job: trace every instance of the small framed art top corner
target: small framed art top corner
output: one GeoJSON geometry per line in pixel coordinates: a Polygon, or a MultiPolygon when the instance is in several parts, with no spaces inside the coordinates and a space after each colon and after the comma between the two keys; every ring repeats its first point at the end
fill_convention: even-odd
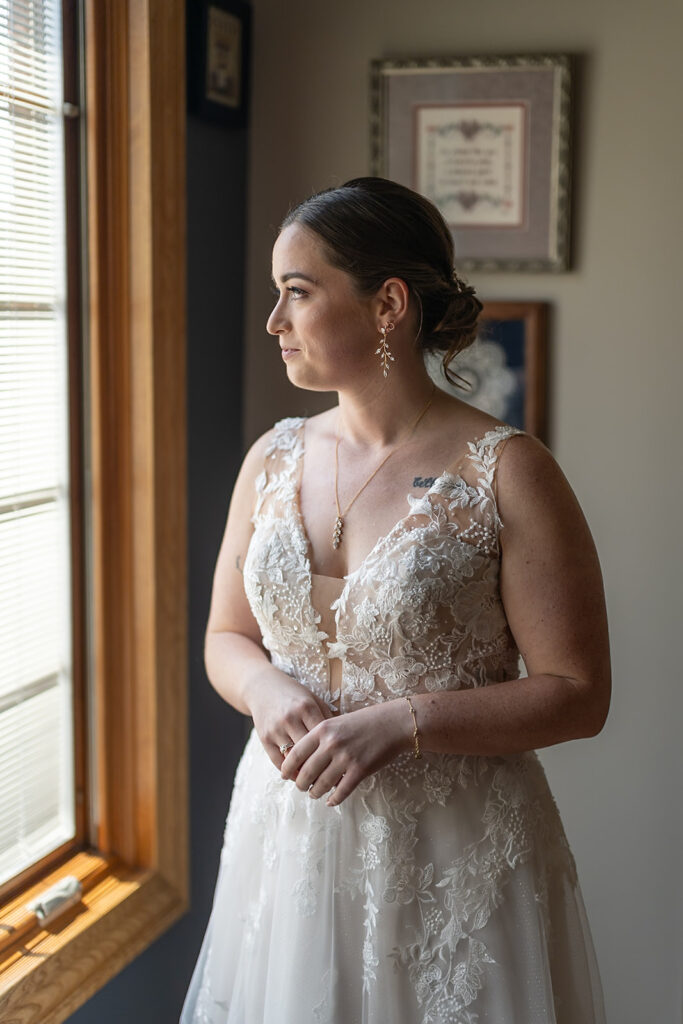
{"type": "Polygon", "coordinates": [[[249,106],[249,79],[251,36],[251,5],[243,0],[187,0],[187,107],[189,113],[203,120],[230,127],[241,128],[246,126],[249,106]]]}

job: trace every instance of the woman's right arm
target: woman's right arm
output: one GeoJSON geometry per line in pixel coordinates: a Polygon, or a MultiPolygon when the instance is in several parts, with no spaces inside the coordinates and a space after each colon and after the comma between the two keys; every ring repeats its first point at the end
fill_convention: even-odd
{"type": "Polygon", "coordinates": [[[225,529],[214,573],[209,615],[205,637],[204,660],[209,681],[221,697],[239,711],[252,717],[259,737],[276,767],[281,765],[280,744],[296,741],[331,713],[309,690],[290,676],[273,666],[262,644],[261,633],[245,594],[242,572],[248,547],[253,531],[252,517],[256,496],[255,483],[264,466],[265,452],[272,435],[272,429],[257,440],[246,455],[234,487],[225,529]]]}
{"type": "Polygon", "coordinates": [[[264,465],[265,453],[272,431],[259,438],[247,452],[236,481],[231,499],[225,528],[214,572],[210,608],[205,637],[204,658],[207,675],[212,685],[223,699],[244,714],[251,714],[249,696],[259,679],[272,667],[261,642],[261,634],[244,592],[242,571],[247,550],[253,530],[251,519],[256,497],[255,482],[264,465]]]}

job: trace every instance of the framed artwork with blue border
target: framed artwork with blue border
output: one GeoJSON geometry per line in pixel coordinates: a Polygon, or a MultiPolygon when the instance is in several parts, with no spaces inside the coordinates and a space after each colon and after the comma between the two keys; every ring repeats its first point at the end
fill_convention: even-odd
{"type": "Polygon", "coordinates": [[[476,341],[456,357],[449,368],[465,380],[471,389],[464,390],[448,382],[443,375],[440,353],[428,355],[426,361],[428,371],[439,387],[507,423],[532,433],[546,444],[547,440],[547,344],[548,304],[543,302],[486,302],[480,318],[480,327],[476,341]]]}
{"type": "Polygon", "coordinates": [[[204,120],[230,127],[242,128],[247,124],[251,22],[251,7],[243,0],[187,0],[187,98],[188,112],[204,120]]]}

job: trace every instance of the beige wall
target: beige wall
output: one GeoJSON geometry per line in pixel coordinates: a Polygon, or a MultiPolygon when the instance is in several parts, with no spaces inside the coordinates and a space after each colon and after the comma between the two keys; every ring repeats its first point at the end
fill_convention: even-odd
{"type": "Polygon", "coordinates": [[[245,439],[250,442],[280,416],[314,413],[331,401],[290,387],[275,344],[263,327],[270,307],[269,278],[273,231],[289,205],[314,190],[368,172],[368,61],[374,57],[490,52],[569,51],[583,56],[578,108],[575,180],[575,271],[561,275],[468,275],[484,298],[543,299],[552,302],[551,446],[583,505],[598,546],[606,584],[613,654],[614,696],[610,718],[600,737],[549,748],[541,753],[574,850],[603,975],[610,1024],[680,1024],[683,929],[680,870],[683,859],[681,784],[683,780],[681,645],[681,437],[680,390],[683,374],[681,315],[683,221],[681,101],[683,94],[683,5],[666,0],[478,1],[477,5],[449,0],[344,0],[255,0],[255,55],[250,179],[245,401],[245,439]]]}

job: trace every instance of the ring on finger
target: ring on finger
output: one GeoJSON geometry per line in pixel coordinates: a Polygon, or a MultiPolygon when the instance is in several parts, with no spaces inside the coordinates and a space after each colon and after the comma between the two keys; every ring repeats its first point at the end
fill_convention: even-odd
{"type": "Polygon", "coordinates": [[[285,744],[280,745],[279,749],[283,757],[287,754],[288,750],[294,746],[294,742],[290,742],[285,744]]]}

